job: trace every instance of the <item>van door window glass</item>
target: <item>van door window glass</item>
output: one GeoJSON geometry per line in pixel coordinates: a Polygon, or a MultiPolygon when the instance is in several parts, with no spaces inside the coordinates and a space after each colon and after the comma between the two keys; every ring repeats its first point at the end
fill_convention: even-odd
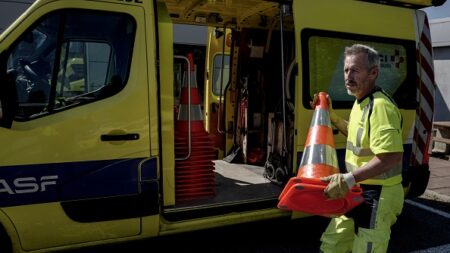
{"type": "Polygon", "coordinates": [[[307,37],[307,45],[303,45],[307,57],[307,64],[303,64],[307,71],[305,76],[308,79],[303,82],[310,85],[305,85],[304,99],[303,103],[309,107],[309,102],[314,93],[325,91],[330,95],[333,101],[333,107],[338,108],[351,108],[355,98],[347,94],[344,83],[344,51],[345,47],[357,43],[366,44],[376,49],[380,55],[380,73],[375,83],[382,88],[395,99],[400,108],[410,108],[415,105],[409,101],[415,101],[416,92],[414,79],[415,75],[414,65],[408,61],[414,61],[414,48],[409,41],[390,40],[374,37],[373,39],[368,37],[346,35],[345,37],[337,33],[321,33],[317,32],[318,36],[314,32],[307,37]]]}
{"type": "Polygon", "coordinates": [[[93,94],[100,91],[107,83],[108,71],[111,54],[111,47],[108,43],[90,42],[70,41],[63,44],[61,69],[59,71],[56,92],[56,99],[55,108],[59,108],[64,107],[79,100],[86,100],[95,99],[95,97],[86,94],[93,94]]]}
{"type": "Polygon", "coordinates": [[[23,35],[10,52],[8,59],[8,73],[14,73],[17,91],[17,105],[16,120],[24,120],[56,112],[102,99],[113,95],[123,89],[127,80],[130,67],[132,51],[136,26],[132,17],[124,14],[98,12],[82,10],[62,10],[46,16],[23,35]]]}
{"type": "Polygon", "coordinates": [[[229,81],[230,61],[230,56],[226,54],[223,58],[222,55],[223,54],[219,54],[214,57],[213,76],[213,94],[217,96],[224,95],[224,91],[229,81]],[[222,93],[220,90],[222,79],[222,72],[223,70],[223,74],[222,93]],[[223,63],[224,67],[222,71],[222,57],[223,59],[223,63]]]}
{"type": "Polygon", "coordinates": [[[60,20],[59,15],[51,15],[41,22],[33,29],[25,33],[10,54],[7,61],[8,75],[13,76],[16,86],[16,94],[17,108],[16,117],[22,118],[45,111],[49,103],[49,97],[51,86],[50,82],[51,80],[55,49],[57,41],[57,34],[60,20]]]}

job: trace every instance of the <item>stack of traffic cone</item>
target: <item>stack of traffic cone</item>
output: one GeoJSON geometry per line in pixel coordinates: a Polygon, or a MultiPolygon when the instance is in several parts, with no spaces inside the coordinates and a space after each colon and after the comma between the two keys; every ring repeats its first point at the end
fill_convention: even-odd
{"type": "Polygon", "coordinates": [[[320,178],[339,173],[336,150],[329,114],[329,108],[327,94],[320,91],[305,145],[305,149],[302,158],[297,176],[290,179],[280,195],[279,198],[278,208],[287,210],[300,211],[307,213],[329,217],[330,216],[344,214],[364,201],[361,195],[362,191],[360,187],[356,186],[350,190],[345,198],[330,200],[325,197],[324,193],[327,183],[321,181],[320,178]]]}
{"type": "Polygon", "coordinates": [[[186,69],[190,72],[190,81],[185,81],[181,90],[180,103],[177,118],[175,125],[175,156],[182,159],[177,159],[175,167],[175,195],[177,201],[196,199],[215,195],[214,187],[215,187],[214,163],[211,161],[216,158],[214,147],[214,142],[205,130],[203,124],[203,120],[201,106],[201,101],[196,82],[196,72],[192,53],[188,53],[187,57],[189,61],[190,69],[186,69]]]}

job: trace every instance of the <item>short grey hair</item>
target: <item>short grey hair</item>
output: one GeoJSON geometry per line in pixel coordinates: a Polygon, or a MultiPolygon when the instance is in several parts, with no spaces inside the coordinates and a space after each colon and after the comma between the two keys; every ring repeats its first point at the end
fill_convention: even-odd
{"type": "Polygon", "coordinates": [[[366,45],[360,44],[355,44],[349,47],[345,47],[345,56],[356,55],[360,53],[363,53],[367,55],[368,61],[368,68],[369,70],[373,68],[374,67],[380,68],[380,58],[378,52],[373,48],[366,45]]]}

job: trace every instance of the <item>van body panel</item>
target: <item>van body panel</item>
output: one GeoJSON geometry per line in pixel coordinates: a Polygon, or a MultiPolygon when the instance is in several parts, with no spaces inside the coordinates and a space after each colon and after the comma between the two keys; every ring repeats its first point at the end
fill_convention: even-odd
{"type": "MultiPolygon", "coordinates": [[[[2,194],[8,194],[12,197],[2,198],[2,206],[9,206],[8,200],[23,201],[15,206],[5,207],[3,211],[15,225],[23,249],[28,251],[139,235],[141,231],[141,213],[125,214],[118,210],[110,211],[120,215],[103,221],[89,222],[77,220],[68,213],[86,207],[90,217],[81,217],[96,220],[92,215],[105,207],[83,205],[90,199],[97,199],[98,204],[105,201],[117,208],[142,194],[151,192],[154,197],[158,197],[157,171],[159,166],[155,158],[151,159],[152,154],[158,154],[157,103],[156,95],[155,62],[147,62],[147,47],[155,48],[154,36],[146,31],[146,19],[153,19],[153,14],[144,12],[143,6],[124,5],[117,2],[87,1],[57,1],[41,2],[37,1],[16,23],[14,28],[8,30],[1,44],[2,51],[14,46],[13,41],[20,39],[20,35],[50,13],[60,10],[84,9],[94,11],[115,13],[119,10],[133,19],[136,25],[134,45],[130,70],[125,88],[121,92],[106,99],[24,121],[14,121],[10,129],[0,128],[0,143],[9,143],[8,148],[2,150],[0,157],[2,164],[0,171],[3,180],[2,194]],[[114,135],[132,134],[137,140],[114,141],[114,135]],[[113,140],[102,140],[102,135],[112,136],[113,140]],[[148,85],[149,81],[148,76],[153,76],[152,87],[148,85]],[[151,74],[147,75],[148,70],[137,66],[147,66],[151,74]]],[[[152,220],[152,229],[147,229],[147,234],[156,234],[158,220],[152,220]]],[[[158,213],[158,203],[157,198],[153,202],[153,210],[144,215],[154,215],[158,213]]],[[[156,58],[152,49],[151,58],[156,58]]]]}
{"type": "Polygon", "coordinates": [[[159,58],[160,83],[159,87],[160,93],[159,98],[161,102],[160,108],[161,112],[161,146],[162,168],[163,206],[173,206],[175,203],[175,176],[174,133],[174,109],[175,105],[174,100],[173,56],[173,26],[168,14],[166,6],[160,2],[158,5],[158,22],[159,58]]]}
{"type": "Polygon", "coordinates": [[[61,207],[58,203],[52,203],[50,204],[40,204],[25,208],[22,206],[5,208],[5,211],[16,226],[22,246],[24,250],[34,250],[74,244],[85,242],[102,240],[122,237],[125,235],[137,235],[140,231],[140,219],[118,220],[113,227],[111,222],[89,223],[79,223],[69,219],[64,213],[61,207]],[[35,215],[31,214],[39,214],[39,219],[36,219],[35,215]],[[41,231],[38,233],[33,233],[28,231],[41,231]]]}

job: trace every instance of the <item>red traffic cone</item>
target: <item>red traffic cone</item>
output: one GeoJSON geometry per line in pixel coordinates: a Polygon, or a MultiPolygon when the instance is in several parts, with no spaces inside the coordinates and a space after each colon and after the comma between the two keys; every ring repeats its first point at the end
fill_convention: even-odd
{"type": "Polygon", "coordinates": [[[201,107],[202,102],[200,96],[199,90],[197,86],[196,75],[196,67],[194,63],[193,53],[188,53],[186,58],[188,59],[190,67],[187,69],[185,78],[186,79],[181,89],[180,100],[178,111],[177,119],[175,127],[178,132],[180,131],[188,134],[190,128],[191,133],[201,133],[205,132],[203,124],[203,115],[201,107]]]}
{"type": "Polygon", "coordinates": [[[320,178],[339,173],[335,143],[330,120],[327,93],[320,91],[305,145],[305,149],[302,158],[297,175],[289,180],[279,197],[278,208],[295,211],[301,211],[307,213],[329,217],[330,216],[344,214],[364,201],[361,195],[362,191],[360,187],[356,186],[350,190],[345,198],[332,200],[326,198],[323,192],[327,185],[327,183],[321,181],[320,178]]]}
{"type": "Polygon", "coordinates": [[[175,165],[175,195],[176,201],[185,201],[208,197],[213,197],[215,194],[215,183],[214,164],[212,161],[217,158],[214,148],[214,143],[204,128],[201,105],[201,100],[196,80],[196,70],[192,53],[188,53],[186,58],[189,62],[190,68],[186,70],[190,77],[186,79],[181,89],[180,104],[178,110],[177,119],[175,123],[175,154],[177,158],[175,165]]]}

